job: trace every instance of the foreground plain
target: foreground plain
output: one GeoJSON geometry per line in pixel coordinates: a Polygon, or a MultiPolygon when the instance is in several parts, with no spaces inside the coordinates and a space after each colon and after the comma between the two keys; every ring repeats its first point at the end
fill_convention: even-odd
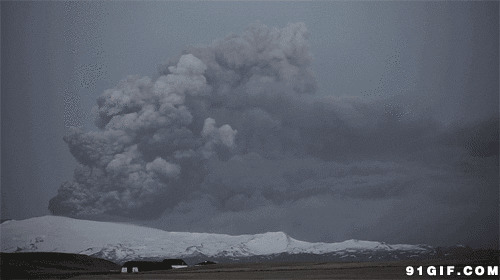
{"type": "Polygon", "coordinates": [[[73,279],[447,279],[498,279],[498,277],[488,277],[480,278],[451,276],[453,277],[437,276],[414,276],[410,277],[406,275],[406,266],[410,265],[415,266],[421,266],[460,265],[473,264],[469,262],[467,263],[444,261],[400,261],[396,262],[374,262],[352,263],[336,263],[332,262],[312,263],[253,263],[221,264],[163,271],[159,271],[129,274],[85,275],[72,278],[73,279]]]}

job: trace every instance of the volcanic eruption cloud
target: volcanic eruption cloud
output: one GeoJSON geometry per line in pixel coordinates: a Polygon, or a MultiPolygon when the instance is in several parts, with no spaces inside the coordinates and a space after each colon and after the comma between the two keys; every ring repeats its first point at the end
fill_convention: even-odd
{"type": "Polygon", "coordinates": [[[354,238],[370,232],[369,238],[392,241],[422,242],[443,241],[451,232],[458,241],[474,236],[492,240],[490,232],[499,228],[484,222],[496,219],[497,198],[498,136],[498,119],[485,120],[467,127],[441,123],[430,115],[405,106],[411,98],[342,97],[315,94],[316,82],[311,69],[312,56],[308,44],[308,32],[304,23],[292,23],[280,29],[255,23],[241,35],[231,35],[204,47],[190,47],[176,59],[161,68],[156,78],[130,76],[99,96],[94,111],[97,130],[85,132],[75,127],[64,139],[79,165],[75,170],[73,180],[62,184],[57,195],[50,200],[49,209],[53,214],[77,217],[121,216],[147,222],[162,218],[169,229],[209,231],[225,231],[229,233],[268,230],[284,230],[299,238],[320,239],[331,233],[330,239],[354,238]],[[405,232],[411,227],[425,227],[433,237],[422,241],[417,232],[405,232]],[[436,225],[447,224],[444,230],[436,225]]]}

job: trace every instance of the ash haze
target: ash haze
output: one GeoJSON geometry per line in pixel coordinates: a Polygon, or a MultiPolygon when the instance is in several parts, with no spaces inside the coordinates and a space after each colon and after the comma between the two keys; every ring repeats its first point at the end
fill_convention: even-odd
{"type": "Polygon", "coordinates": [[[1,216],[18,219],[51,214],[97,220],[126,221],[173,231],[213,232],[235,234],[283,231],[299,240],[332,242],[350,239],[373,240],[391,243],[424,243],[437,246],[463,244],[475,247],[499,247],[499,139],[498,2],[143,2],[5,2],[1,2],[2,23],[2,155],[1,216]]]}

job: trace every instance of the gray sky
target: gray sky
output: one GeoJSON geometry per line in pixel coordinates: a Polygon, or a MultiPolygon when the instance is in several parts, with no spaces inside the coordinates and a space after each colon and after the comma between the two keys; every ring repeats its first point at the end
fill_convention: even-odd
{"type": "MultiPolygon", "coordinates": [[[[2,147],[1,217],[20,219],[49,214],[48,205],[52,197],[58,214],[98,219],[126,220],[170,230],[186,230],[237,234],[282,230],[296,238],[311,241],[339,241],[351,238],[395,242],[445,245],[460,243],[476,246],[498,246],[498,2],[268,2],[1,2],[1,97],[2,147]],[[92,111],[97,98],[129,75],[148,76],[153,84],[160,74],[173,74],[168,66],[194,71],[205,77],[210,98],[199,100],[187,93],[184,103],[193,119],[191,123],[180,118],[186,112],[176,110],[175,128],[190,130],[190,137],[170,129],[158,137],[170,143],[177,139],[201,156],[184,161],[165,152],[166,146],[155,146],[151,139],[134,140],[139,152],[131,151],[132,144],[119,151],[109,151],[110,160],[98,151],[99,163],[82,156],[78,160],[84,167],[74,171],[78,164],[68,147],[85,154],[84,143],[111,142],[115,139],[106,132],[97,132],[92,111]],[[105,187],[119,182],[106,174],[93,181],[90,169],[110,172],[107,167],[114,156],[151,173],[164,167],[166,179],[157,174],[136,183],[128,177],[116,187],[105,187]],[[124,193],[151,180],[154,200],[146,195],[124,199],[124,193]],[[93,198],[79,204],[68,205],[80,190],[93,198]],[[272,62],[278,51],[284,53],[287,64],[272,62]],[[299,36],[280,47],[279,42],[291,32],[299,36]],[[193,54],[195,58],[179,63],[180,54],[193,54]],[[75,134],[68,127],[77,125],[83,130],[75,134]],[[203,123],[208,117],[215,120],[214,127],[203,123]],[[238,39],[218,41],[233,33],[238,39]],[[58,196],[58,190],[65,181],[70,182],[58,196]],[[259,57],[253,51],[261,46],[264,50],[259,57]],[[307,33],[307,43],[300,41],[303,32],[307,33]],[[177,175],[171,163],[181,168],[177,175]],[[230,140],[235,144],[218,147],[230,140]],[[258,41],[267,37],[269,45],[258,41]],[[109,199],[96,202],[96,197],[109,199]]],[[[148,112],[145,104],[156,103],[140,90],[141,113],[148,112]]],[[[111,113],[108,104],[100,109],[103,122],[111,113]]],[[[124,84],[134,88],[147,81],[130,80],[124,84]]],[[[117,117],[110,126],[121,124],[121,132],[130,133],[117,117]]]]}

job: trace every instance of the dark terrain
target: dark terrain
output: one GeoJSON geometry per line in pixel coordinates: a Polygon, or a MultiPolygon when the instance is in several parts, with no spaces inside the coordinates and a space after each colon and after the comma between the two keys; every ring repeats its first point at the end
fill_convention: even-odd
{"type": "MultiPolygon", "coordinates": [[[[87,279],[498,279],[498,276],[468,277],[462,275],[444,276],[420,276],[416,274],[410,277],[406,275],[406,267],[411,266],[415,267],[424,266],[424,272],[427,266],[443,266],[452,265],[456,267],[455,271],[461,271],[465,265],[475,266],[480,265],[499,265],[499,250],[477,250],[464,247],[460,248],[437,249],[435,257],[424,260],[408,260],[374,261],[352,260],[341,261],[331,260],[329,255],[303,256],[293,256],[293,260],[283,255],[269,256],[264,259],[252,258],[222,262],[222,263],[178,269],[162,270],[134,273],[120,273],[121,265],[105,260],[84,255],[59,253],[0,253],[0,259],[1,279],[59,279],[66,278],[87,279]]],[[[196,263],[186,259],[187,263],[192,265],[196,263]]]]}
{"type": "Polygon", "coordinates": [[[43,252],[37,252],[27,253],[0,253],[0,279],[25,279],[67,278],[79,275],[89,275],[96,274],[117,273],[120,271],[121,266],[109,261],[84,255],[63,253],[43,252]]]}
{"type": "Polygon", "coordinates": [[[415,275],[410,277],[406,275],[406,266],[410,265],[415,267],[420,266],[428,266],[453,265],[457,266],[471,264],[469,263],[444,261],[400,261],[396,262],[367,262],[345,263],[326,262],[320,263],[245,263],[219,264],[160,271],[155,271],[140,273],[130,273],[89,276],[90,275],[75,277],[75,279],[498,279],[498,276],[491,277],[460,277],[454,276],[450,277],[440,276],[421,276],[415,275]]]}

